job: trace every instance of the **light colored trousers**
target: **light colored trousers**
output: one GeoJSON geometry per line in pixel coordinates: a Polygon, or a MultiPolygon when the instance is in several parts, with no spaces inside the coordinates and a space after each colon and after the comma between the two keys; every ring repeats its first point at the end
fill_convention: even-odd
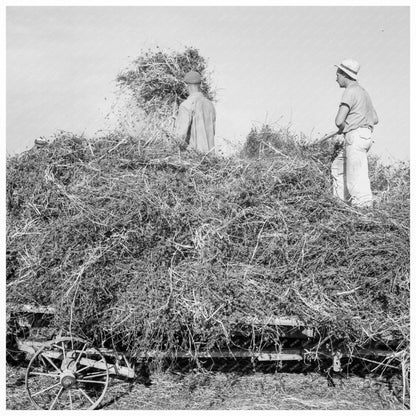
{"type": "Polygon", "coordinates": [[[331,171],[333,182],[333,195],[354,206],[367,207],[372,207],[372,195],[368,171],[368,164],[367,153],[371,147],[373,142],[371,129],[367,128],[359,128],[344,134],[344,146],[332,164],[331,171]]]}

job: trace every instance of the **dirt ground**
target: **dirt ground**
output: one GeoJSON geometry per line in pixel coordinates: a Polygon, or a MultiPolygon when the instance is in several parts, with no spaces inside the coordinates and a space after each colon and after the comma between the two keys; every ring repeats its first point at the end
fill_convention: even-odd
{"type": "MultiPolygon", "coordinates": [[[[303,374],[272,372],[253,372],[246,374],[239,372],[227,372],[207,371],[202,369],[185,372],[159,371],[153,372],[147,382],[131,382],[113,378],[100,409],[109,410],[176,410],[182,409],[193,410],[271,410],[275,409],[284,410],[354,410],[396,410],[409,408],[402,404],[399,392],[391,383],[374,378],[351,376],[347,377],[338,375],[334,380],[335,386],[330,386],[327,379],[324,375],[314,372],[303,374]]],[[[6,366],[6,409],[23,410],[35,409],[27,397],[24,382],[25,366],[6,366]]]]}

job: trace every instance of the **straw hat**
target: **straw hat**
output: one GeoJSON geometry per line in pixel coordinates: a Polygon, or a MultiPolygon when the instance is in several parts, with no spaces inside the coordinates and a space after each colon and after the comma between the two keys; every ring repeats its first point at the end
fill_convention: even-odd
{"type": "Polygon", "coordinates": [[[342,61],[340,65],[334,65],[337,67],[353,79],[357,81],[358,75],[358,73],[360,69],[360,65],[359,64],[356,60],[352,59],[346,59],[342,61]]]}
{"type": "Polygon", "coordinates": [[[190,71],[185,75],[184,80],[184,82],[188,84],[197,84],[201,83],[201,77],[199,73],[195,71],[190,71]]]}

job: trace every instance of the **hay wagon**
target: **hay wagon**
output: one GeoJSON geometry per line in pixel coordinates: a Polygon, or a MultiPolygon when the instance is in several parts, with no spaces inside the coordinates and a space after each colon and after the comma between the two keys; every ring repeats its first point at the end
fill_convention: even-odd
{"type": "MultiPolygon", "coordinates": [[[[105,397],[111,377],[118,377],[135,381],[139,362],[157,357],[162,358],[160,351],[149,351],[139,356],[131,357],[115,348],[94,345],[89,341],[69,333],[69,336],[57,335],[55,330],[47,327],[55,311],[52,307],[37,307],[29,305],[7,305],[9,327],[14,328],[13,339],[7,342],[15,352],[24,353],[29,361],[26,372],[25,385],[30,400],[38,409],[49,410],[68,409],[72,410],[97,408],[105,397]]],[[[398,359],[398,353],[392,350],[380,349],[360,349],[353,352],[327,342],[318,336],[316,329],[307,326],[294,317],[270,318],[267,322],[260,322],[254,318],[248,320],[243,324],[252,326],[259,325],[273,327],[280,335],[280,343],[269,348],[243,348],[208,350],[202,348],[198,351],[176,352],[175,359],[231,359],[235,360],[248,359],[253,362],[279,362],[290,361],[307,363],[312,361],[323,360],[327,363],[328,373],[342,371],[341,358],[359,358],[370,362],[381,363],[388,367],[392,360],[398,359]]]]}

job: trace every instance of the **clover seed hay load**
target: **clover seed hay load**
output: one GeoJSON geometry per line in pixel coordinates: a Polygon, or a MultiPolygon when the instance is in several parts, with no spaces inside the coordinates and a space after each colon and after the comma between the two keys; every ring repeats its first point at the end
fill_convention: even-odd
{"type": "MultiPolygon", "coordinates": [[[[364,346],[374,341],[408,347],[409,338],[409,190],[403,173],[391,172],[389,182],[400,179],[401,191],[378,189],[382,197],[373,214],[363,214],[333,200],[330,195],[330,185],[323,161],[330,154],[310,150],[298,143],[298,155],[290,158],[266,153],[259,158],[202,158],[189,152],[173,154],[160,147],[139,151],[136,141],[109,135],[89,143],[73,141],[73,136],[63,133],[44,148],[31,150],[7,160],[7,298],[8,302],[56,306],[55,325],[90,338],[115,337],[132,353],[149,349],[187,350],[201,343],[207,348],[230,346],[236,331],[244,332],[243,322],[250,318],[265,321],[272,317],[293,316],[334,339],[342,338],[354,346],[364,346]]],[[[387,175],[384,169],[372,182],[385,186],[387,175]]]]}

